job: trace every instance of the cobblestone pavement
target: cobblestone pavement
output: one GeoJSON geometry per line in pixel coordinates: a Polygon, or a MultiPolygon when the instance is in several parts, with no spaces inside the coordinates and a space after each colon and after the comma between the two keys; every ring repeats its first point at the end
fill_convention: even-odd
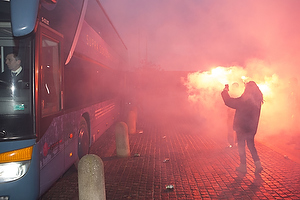
{"type": "MultiPolygon", "coordinates": [[[[238,155],[236,147],[231,148],[227,147],[225,136],[221,134],[216,138],[199,127],[192,130],[187,128],[189,124],[182,121],[175,123],[161,121],[149,123],[145,121],[138,126],[138,133],[129,135],[131,156],[126,158],[117,158],[115,148],[114,128],[112,128],[102,135],[98,141],[92,147],[89,153],[98,155],[104,161],[106,195],[107,199],[193,199],[300,199],[300,164],[290,159],[261,143],[256,144],[264,170],[260,175],[254,175],[254,163],[247,149],[247,174],[244,176],[236,172],[235,168],[238,164],[238,155]],[[173,185],[174,189],[165,189],[169,185],[173,185]]],[[[50,199],[78,199],[77,172],[73,166],[42,198],[43,200],[50,199]]]]}
{"type": "MultiPolygon", "coordinates": [[[[215,123],[196,119],[194,114],[204,116],[214,116],[214,122],[226,119],[226,109],[218,93],[216,99],[220,102],[206,112],[194,105],[186,106],[190,104],[186,96],[186,88],[182,85],[181,80],[175,77],[167,78],[163,76],[146,76],[154,79],[142,79],[147,89],[141,84],[134,84],[138,90],[135,96],[136,105],[138,106],[139,116],[137,125],[138,133],[129,135],[131,156],[126,158],[117,158],[116,153],[114,126],[101,136],[91,148],[89,153],[98,155],[104,162],[106,196],[108,200],[129,199],[153,199],[157,200],[172,199],[270,199],[300,199],[300,147],[299,140],[281,134],[270,138],[264,137],[264,140],[258,140],[259,136],[265,136],[266,133],[259,132],[256,138],[256,146],[264,169],[260,175],[254,175],[254,164],[247,148],[247,174],[243,176],[234,171],[239,162],[237,147],[227,148],[227,138],[224,132],[227,128],[219,128],[215,123]],[[165,189],[169,185],[173,185],[174,189],[165,189]],[[188,116],[190,112],[192,117],[183,118],[180,116],[188,116]],[[211,126],[209,131],[203,127],[211,126]]],[[[64,175],[47,193],[43,195],[42,200],[53,199],[57,200],[78,199],[78,177],[75,167],[71,167],[64,175]]],[[[133,78],[129,80],[137,80],[133,78]]]]}

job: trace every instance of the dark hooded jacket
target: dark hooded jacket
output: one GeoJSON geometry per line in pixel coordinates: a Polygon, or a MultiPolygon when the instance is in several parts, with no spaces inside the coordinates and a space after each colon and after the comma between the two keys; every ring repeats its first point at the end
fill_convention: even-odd
{"type": "MultiPolygon", "coordinates": [[[[255,135],[257,131],[260,114],[261,109],[262,97],[259,99],[255,98],[255,96],[250,95],[246,95],[245,93],[241,96],[237,98],[231,98],[227,90],[223,90],[221,94],[224,102],[227,106],[236,110],[235,113],[233,125],[233,129],[238,133],[236,134],[248,134],[255,135]]],[[[260,93],[259,89],[258,90],[260,93]]]]}

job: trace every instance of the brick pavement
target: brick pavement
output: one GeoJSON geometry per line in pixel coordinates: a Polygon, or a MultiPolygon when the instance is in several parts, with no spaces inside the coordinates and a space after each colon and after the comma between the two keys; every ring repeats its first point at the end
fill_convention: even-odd
{"type": "MultiPolygon", "coordinates": [[[[235,168],[238,164],[238,154],[236,148],[227,148],[226,137],[221,134],[216,137],[202,128],[200,124],[196,127],[192,126],[187,119],[170,122],[161,118],[154,122],[144,120],[138,124],[138,129],[143,132],[129,135],[131,156],[127,158],[116,158],[114,132],[112,127],[93,145],[90,152],[101,157],[105,166],[105,173],[106,195],[107,199],[214,199],[300,199],[300,164],[290,159],[286,159],[283,155],[260,143],[257,143],[257,148],[264,170],[259,177],[254,175],[254,165],[249,151],[247,150],[248,173],[244,176],[236,173],[235,168]],[[167,190],[166,185],[174,185],[174,190],[167,190]]],[[[77,174],[75,168],[71,168],[42,198],[43,200],[50,199],[78,199],[77,174]]]]}

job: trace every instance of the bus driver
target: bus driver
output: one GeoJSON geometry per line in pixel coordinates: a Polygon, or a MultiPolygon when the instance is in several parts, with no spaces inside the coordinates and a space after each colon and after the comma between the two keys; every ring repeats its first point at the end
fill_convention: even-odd
{"type": "Polygon", "coordinates": [[[25,78],[27,76],[25,76],[23,67],[21,65],[21,60],[19,56],[14,53],[11,53],[6,56],[6,62],[5,62],[8,67],[9,71],[7,71],[7,70],[2,73],[0,78],[1,80],[14,85],[18,88],[25,88],[26,83],[25,78]]]}

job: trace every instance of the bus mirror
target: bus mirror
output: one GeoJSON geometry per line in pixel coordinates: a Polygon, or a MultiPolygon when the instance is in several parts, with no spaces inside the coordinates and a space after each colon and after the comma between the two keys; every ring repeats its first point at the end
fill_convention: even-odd
{"type": "Polygon", "coordinates": [[[27,1],[21,0],[11,0],[11,18],[13,35],[16,36],[24,36],[32,32],[35,26],[36,22],[39,3],[39,0],[25,0],[27,1]],[[23,11],[25,10],[26,12],[23,11]]]}

